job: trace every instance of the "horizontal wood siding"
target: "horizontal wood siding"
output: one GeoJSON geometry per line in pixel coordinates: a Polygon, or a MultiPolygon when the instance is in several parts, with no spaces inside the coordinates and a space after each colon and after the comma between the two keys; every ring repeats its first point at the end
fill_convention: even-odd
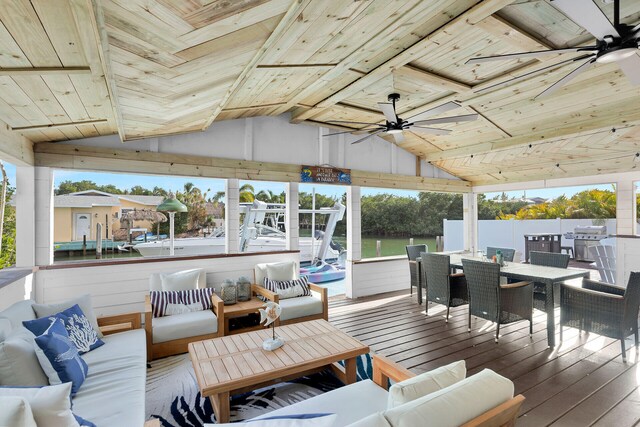
{"type": "Polygon", "coordinates": [[[408,285],[410,280],[408,262],[406,258],[401,259],[391,259],[386,261],[366,263],[353,263],[351,267],[353,278],[353,296],[355,298],[387,292],[408,289],[408,285]]]}
{"type": "Polygon", "coordinates": [[[218,288],[224,279],[236,279],[243,275],[253,280],[253,269],[256,264],[268,262],[294,261],[299,262],[299,253],[257,254],[253,256],[246,256],[191,260],[123,265],[115,265],[46,270],[39,271],[36,275],[36,301],[43,303],[54,303],[87,293],[91,294],[94,308],[98,316],[143,311],[144,295],[148,292],[150,274],[158,272],[172,272],[194,268],[204,268],[207,274],[207,286],[218,288]]]}
{"type": "Polygon", "coordinates": [[[32,298],[32,294],[33,272],[24,276],[20,277],[9,283],[4,284],[0,289],[0,310],[4,310],[12,304],[23,300],[32,298]]]}

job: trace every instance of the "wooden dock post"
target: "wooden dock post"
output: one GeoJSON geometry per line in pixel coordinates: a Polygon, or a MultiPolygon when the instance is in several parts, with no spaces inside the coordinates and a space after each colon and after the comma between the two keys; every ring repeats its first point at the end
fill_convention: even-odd
{"type": "Polygon", "coordinates": [[[382,241],[378,240],[376,242],[376,257],[381,257],[381,242],[382,241]]]}

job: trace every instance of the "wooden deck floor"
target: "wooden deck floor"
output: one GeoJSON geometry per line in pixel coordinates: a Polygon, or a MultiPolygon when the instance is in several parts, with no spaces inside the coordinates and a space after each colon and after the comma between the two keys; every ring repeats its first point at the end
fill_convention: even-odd
{"type": "Polygon", "coordinates": [[[631,339],[627,341],[627,364],[622,363],[619,342],[592,334],[579,335],[577,330],[565,328],[564,344],[556,351],[547,348],[544,313],[536,311],[533,339],[528,335],[528,322],[519,322],[501,327],[501,337],[498,344],[494,343],[495,328],[490,323],[480,319],[473,319],[472,332],[467,332],[467,306],[453,308],[449,324],[444,321],[444,306],[430,305],[429,316],[425,315],[424,305],[420,306],[406,291],[353,300],[337,298],[330,302],[329,319],[331,323],[370,346],[373,352],[385,355],[415,372],[420,373],[462,359],[466,361],[468,376],[488,367],[515,382],[515,392],[526,397],[517,426],[614,426],[619,427],[640,425],[640,373],[637,355],[631,339]]]}

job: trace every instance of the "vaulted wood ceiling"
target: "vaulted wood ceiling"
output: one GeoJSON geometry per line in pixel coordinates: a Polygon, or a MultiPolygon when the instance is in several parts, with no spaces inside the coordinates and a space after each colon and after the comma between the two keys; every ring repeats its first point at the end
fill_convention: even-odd
{"type": "MultiPolygon", "coordinates": [[[[454,100],[462,106],[446,115],[479,113],[479,121],[449,126],[454,131],[446,136],[426,136],[405,132],[403,148],[453,174],[477,184],[626,171],[636,168],[635,153],[640,150],[640,88],[631,85],[615,65],[598,65],[550,97],[535,102],[532,98],[576,66],[570,63],[512,84],[491,88],[494,84],[565,59],[571,56],[465,65],[470,57],[571,46],[591,42],[593,37],[544,0],[358,0],[0,0],[0,119],[35,142],[54,141],[117,133],[125,140],[204,130],[214,121],[291,112],[291,121],[324,124],[329,120],[382,121],[377,107],[392,91],[402,95],[397,112],[406,117],[454,100]]],[[[640,21],[640,0],[622,0],[622,22],[635,24],[640,21]]],[[[595,1],[611,18],[613,5],[595,1]]]]}

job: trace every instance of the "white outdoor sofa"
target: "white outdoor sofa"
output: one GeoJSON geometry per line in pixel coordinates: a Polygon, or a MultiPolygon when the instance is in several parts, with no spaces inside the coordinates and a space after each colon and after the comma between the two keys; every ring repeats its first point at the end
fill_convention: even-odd
{"type": "MultiPolygon", "coordinates": [[[[360,381],[271,412],[253,419],[251,421],[269,418],[293,415],[329,413],[336,414],[337,418],[332,427],[452,427],[456,426],[469,427],[507,427],[514,426],[521,405],[525,398],[521,395],[513,396],[514,386],[510,380],[488,369],[441,389],[391,409],[387,409],[389,398],[388,387],[389,381],[398,382],[413,378],[415,374],[383,356],[373,355],[373,380],[360,381]]],[[[207,424],[206,427],[227,426],[232,427],[238,424],[207,424]]]]}
{"type": "MultiPolygon", "coordinates": [[[[145,421],[146,347],[145,331],[141,327],[141,317],[140,312],[107,317],[97,318],[100,329],[105,335],[102,339],[105,344],[81,356],[88,365],[88,375],[77,393],[72,399],[73,413],[101,427],[143,426],[145,421]]],[[[36,319],[32,306],[33,300],[25,300],[14,304],[0,313],[0,340],[3,340],[18,328],[23,328],[22,321],[36,319]]]]}

